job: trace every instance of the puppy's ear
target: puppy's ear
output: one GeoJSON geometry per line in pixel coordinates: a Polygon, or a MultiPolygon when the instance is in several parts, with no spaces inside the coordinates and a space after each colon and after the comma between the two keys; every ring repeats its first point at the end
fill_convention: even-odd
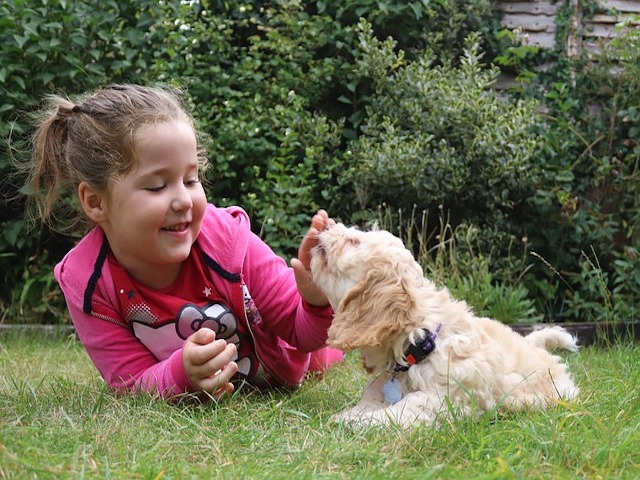
{"type": "Polygon", "coordinates": [[[418,327],[420,323],[415,317],[414,287],[408,280],[388,265],[380,265],[369,270],[365,279],[350,290],[339,305],[328,333],[328,344],[339,349],[347,351],[367,346],[383,345],[404,332],[418,327]]]}

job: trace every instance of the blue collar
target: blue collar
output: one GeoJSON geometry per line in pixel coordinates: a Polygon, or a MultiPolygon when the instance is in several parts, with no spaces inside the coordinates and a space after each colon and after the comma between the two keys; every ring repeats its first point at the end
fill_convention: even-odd
{"type": "Polygon", "coordinates": [[[423,329],[426,337],[417,344],[411,343],[403,355],[404,359],[408,365],[404,365],[397,363],[394,368],[394,372],[403,372],[409,370],[410,367],[424,360],[436,347],[435,341],[442,325],[438,323],[435,329],[435,333],[427,329],[423,329]]]}

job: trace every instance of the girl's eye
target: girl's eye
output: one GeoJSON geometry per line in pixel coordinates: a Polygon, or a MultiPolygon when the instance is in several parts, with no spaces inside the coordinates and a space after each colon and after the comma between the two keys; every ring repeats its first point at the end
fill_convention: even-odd
{"type": "Polygon", "coordinates": [[[164,185],[160,185],[162,186],[152,187],[148,187],[144,189],[151,192],[159,192],[163,190],[166,186],[164,185]]]}
{"type": "Polygon", "coordinates": [[[185,185],[189,187],[194,186],[199,183],[199,180],[197,179],[193,179],[185,181],[185,185]]]}

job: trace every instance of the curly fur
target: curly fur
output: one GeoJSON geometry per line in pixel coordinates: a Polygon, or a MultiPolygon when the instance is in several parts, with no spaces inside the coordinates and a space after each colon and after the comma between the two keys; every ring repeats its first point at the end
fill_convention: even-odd
{"type": "Polygon", "coordinates": [[[496,407],[515,410],[552,405],[560,399],[574,399],[579,391],[562,359],[547,350],[559,348],[577,351],[576,339],[559,326],[538,330],[524,337],[497,321],[476,316],[464,302],[453,299],[447,289],[439,289],[423,275],[422,269],[400,239],[383,230],[362,231],[339,224],[319,234],[319,243],[312,253],[311,269],[314,280],[326,294],[335,311],[327,344],[346,351],[359,349],[363,366],[372,378],[357,406],[337,414],[336,419],[357,425],[396,423],[405,427],[420,422],[433,422],[454,408],[457,413],[476,414],[496,407]],[[423,361],[413,366],[406,372],[392,373],[396,364],[406,364],[403,355],[411,342],[415,343],[424,337],[424,328],[434,331],[440,325],[435,350],[423,361]],[[382,387],[393,376],[402,384],[403,399],[394,404],[386,404],[382,387]]]}

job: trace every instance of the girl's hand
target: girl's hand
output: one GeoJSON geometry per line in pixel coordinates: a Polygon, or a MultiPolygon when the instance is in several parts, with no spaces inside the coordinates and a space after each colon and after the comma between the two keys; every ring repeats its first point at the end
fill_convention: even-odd
{"type": "Polygon", "coordinates": [[[297,287],[300,294],[309,304],[316,306],[324,306],[328,305],[328,299],[313,281],[310,270],[311,250],[318,242],[318,233],[335,224],[335,221],[328,216],[327,212],[323,210],[319,210],[312,218],[311,225],[304,237],[300,245],[298,252],[298,258],[291,259],[291,265],[294,271],[297,287]]]}
{"type": "Polygon", "coordinates": [[[207,328],[202,328],[190,336],[186,341],[183,347],[183,363],[185,371],[194,387],[202,391],[210,393],[217,400],[223,396],[233,392],[234,386],[230,383],[230,379],[238,370],[237,364],[231,360],[236,354],[236,346],[223,340],[216,340],[214,331],[207,328]]]}

